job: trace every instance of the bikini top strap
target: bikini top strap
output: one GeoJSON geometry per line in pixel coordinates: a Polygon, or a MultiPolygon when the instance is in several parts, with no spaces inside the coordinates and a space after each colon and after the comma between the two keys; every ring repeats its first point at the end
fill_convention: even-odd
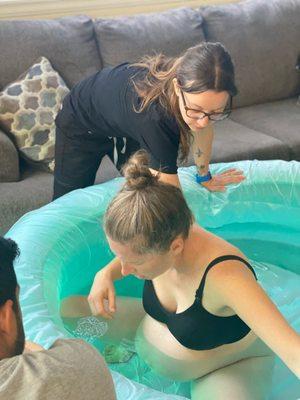
{"type": "Polygon", "coordinates": [[[234,255],[225,255],[216,258],[210,262],[206,269],[202,278],[199,286],[196,292],[195,298],[196,297],[201,299],[205,283],[206,277],[207,274],[212,267],[217,264],[224,261],[229,260],[236,260],[240,261],[249,267],[250,269],[253,273],[256,279],[257,279],[256,273],[255,272],[252,266],[244,259],[238,256],[234,255]]]}

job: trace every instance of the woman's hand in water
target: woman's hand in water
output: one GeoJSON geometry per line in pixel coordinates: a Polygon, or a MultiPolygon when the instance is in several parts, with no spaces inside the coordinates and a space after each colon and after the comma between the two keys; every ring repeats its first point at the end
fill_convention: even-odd
{"type": "Polygon", "coordinates": [[[92,314],[96,316],[101,316],[108,319],[112,319],[113,318],[112,314],[116,311],[116,298],[115,293],[114,282],[109,272],[104,269],[99,271],[96,275],[89,295],[88,297],[88,301],[92,314]]]}
{"type": "Polygon", "coordinates": [[[230,169],[228,170],[223,172],[219,174],[212,176],[212,179],[208,181],[204,182],[201,183],[201,185],[211,192],[221,192],[226,191],[226,186],[234,183],[238,183],[242,182],[242,181],[247,178],[243,175],[243,171],[242,171],[235,169],[230,169]]]}

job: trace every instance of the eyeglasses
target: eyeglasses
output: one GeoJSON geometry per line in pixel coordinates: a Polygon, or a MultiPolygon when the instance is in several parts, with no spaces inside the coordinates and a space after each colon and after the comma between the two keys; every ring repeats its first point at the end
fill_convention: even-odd
{"type": "Polygon", "coordinates": [[[211,121],[220,121],[225,119],[228,118],[232,110],[232,96],[230,96],[229,105],[223,112],[219,112],[207,113],[203,111],[197,110],[187,107],[187,106],[184,95],[182,90],[180,88],[180,91],[182,98],[183,103],[186,114],[187,117],[193,119],[197,120],[198,119],[202,119],[206,117],[211,121]]]}

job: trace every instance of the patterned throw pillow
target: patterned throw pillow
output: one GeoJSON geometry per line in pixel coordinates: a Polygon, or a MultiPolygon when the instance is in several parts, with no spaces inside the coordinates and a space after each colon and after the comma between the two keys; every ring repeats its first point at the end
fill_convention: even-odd
{"type": "Polygon", "coordinates": [[[38,163],[52,172],[54,168],[55,123],[54,120],[60,108],[63,98],[69,91],[65,83],[58,73],[53,69],[49,61],[45,57],[41,57],[23,74],[14,82],[6,86],[0,94],[0,125],[14,137],[16,145],[22,156],[28,160],[38,163]]]}

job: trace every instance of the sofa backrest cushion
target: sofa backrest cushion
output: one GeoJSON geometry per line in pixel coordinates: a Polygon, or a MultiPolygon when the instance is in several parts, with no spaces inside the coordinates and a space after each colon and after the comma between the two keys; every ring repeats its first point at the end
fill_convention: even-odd
{"type": "Polygon", "coordinates": [[[93,22],[89,17],[83,16],[67,17],[54,20],[14,20],[10,21],[6,20],[0,21],[0,55],[1,59],[0,68],[0,90],[10,82],[15,80],[24,70],[28,69],[37,58],[44,56],[49,59],[54,68],[63,78],[69,87],[72,87],[75,83],[98,70],[101,66],[99,54],[94,34],[94,29],[93,22]]]}
{"type": "Polygon", "coordinates": [[[248,0],[233,4],[215,6],[201,7],[200,11],[204,19],[204,29],[207,41],[218,41],[224,44],[231,54],[236,67],[236,82],[240,93],[234,101],[234,106],[243,106],[286,98],[295,95],[300,92],[300,72],[295,69],[300,52],[300,0],[248,0]]]}
{"type": "Polygon", "coordinates": [[[201,14],[190,8],[180,8],[158,13],[142,14],[133,16],[110,19],[96,19],[94,23],[96,35],[100,49],[102,60],[104,66],[115,65],[127,61],[131,62],[136,61],[143,55],[161,52],[168,56],[177,56],[186,49],[199,43],[204,40],[204,36],[202,28],[202,19],[201,14]]]}

